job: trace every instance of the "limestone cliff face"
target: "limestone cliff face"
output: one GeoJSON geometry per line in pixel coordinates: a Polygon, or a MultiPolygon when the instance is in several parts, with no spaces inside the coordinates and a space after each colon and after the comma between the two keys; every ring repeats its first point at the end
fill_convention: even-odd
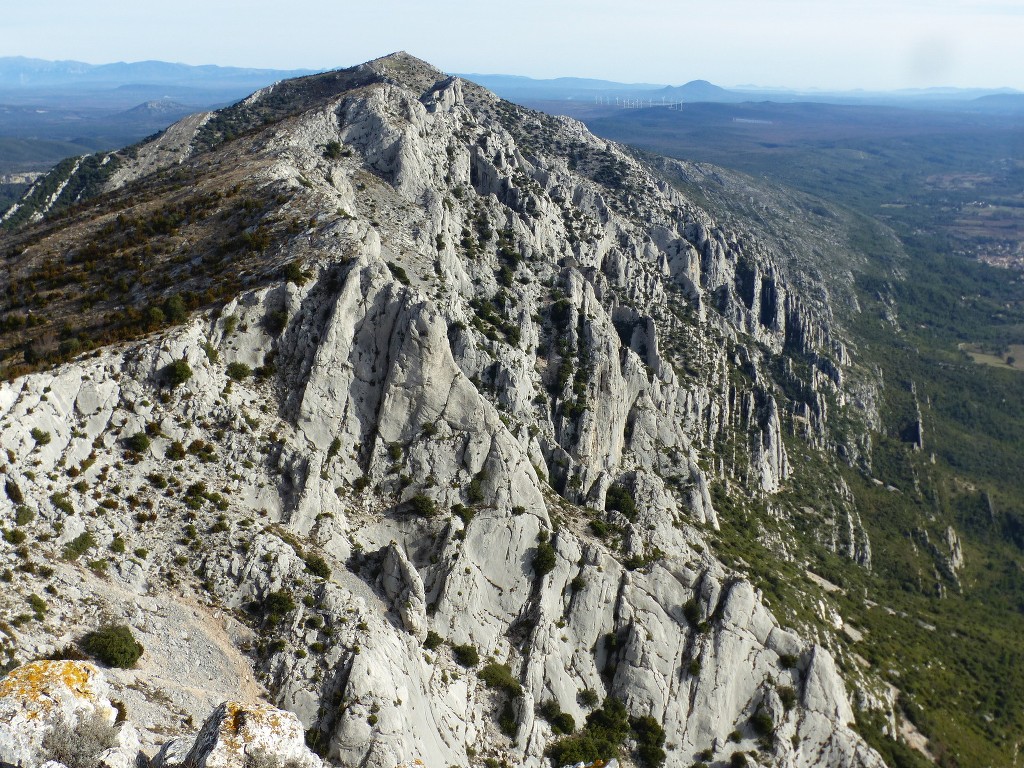
{"type": "MultiPolygon", "coordinates": [[[[801,299],[766,245],[722,227],[651,168],[569,120],[529,113],[401,54],[340,75],[334,92],[307,79],[258,93],[229,113],[241,124],[315,90],[320,96],[234,142],[218,145],[208,117],[172,131],[175,163],[209,163],[256,152],[254,187],[287,199],[278,215],[309,220],[276,254],[301,263],[305,276],[242,292],[219,311],[197,313],[182,327],[0,386],[0,441],[8,451],[4,471],[23,499],[0,498],[0,515],[25,507],[35,513],[28,530],[54,532],[41,550],[55,554],[86,531],[100,547],[120,539],[106,576],[138,594],[186,594],[197,584],[209,604],[248,613],[256,638],[245,645],[269,698],[298,717],[310,743],[333,762],[387,768],[420,759],[431,765],[468,765],[485,755],[538,766],[556,735],[539,706],[550,701],[582,725],[596,698],[617,697],[634,717],[649,715],[665,728],[666,766],[688,766],[708,751],[718,761],[741,749],[759,763],[783,766],[882,766],[856,733],[845,686],[827,649],[780,625],[750,583],[716,558],[712,538],[724,511],[715,508],[712,486],[733,484],[769,500],[791,474],[779,390],[767,363],[786,350],[810,362],[801,414],[807,446],[824,445],[825,394],[842,397],[842,369],[828,320],[801,299]],[[522,692],[491,688],[475,674],[487,663],[506,664],[522,692]],[[172,387],[168,367],[183,359],[191,377],[172,387]],[[461,646],[477,649],[480,666],[468,664],[461,646]],[[763,739],[765,715],[776,737],[763,739]]],[[[111,189],[151,169],[152,152],[120,166],[111,189]]],[[[47,646],[44,626],[23,630],[47,646]]]]}

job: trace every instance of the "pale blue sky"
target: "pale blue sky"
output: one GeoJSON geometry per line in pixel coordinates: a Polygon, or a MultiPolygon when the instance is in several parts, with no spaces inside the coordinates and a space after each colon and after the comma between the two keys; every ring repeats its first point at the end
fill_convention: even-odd
{"type": "Polygon", "coordinates": [[[6,3],[0,21],[0,55],[20,55],[51,59],[77,59],[93,63],[158,59],[188,63],[283,68],[322,68],[347,66],[397,50],[407,50],[447,71],[520,74],[536,77],[575,76],[679,84],[698,77],[726,86],[749,84],[769,86],[884,89],[941,85],[1024,88],[1024,2],[945,0],[648,0],[644,2],[594,0],[520,0],[499,3],[486,0],[273,0],[102,0],[34,0],[6,3]]]}

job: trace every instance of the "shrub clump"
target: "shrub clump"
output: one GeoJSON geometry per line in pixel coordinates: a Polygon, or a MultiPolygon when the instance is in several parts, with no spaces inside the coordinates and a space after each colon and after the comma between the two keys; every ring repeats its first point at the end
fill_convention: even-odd
{"type": "Polygon", "coordinates": [[[19,505],[24,503],[24,497],[22,491],[14,480],[7,478],[5,481],[5,490],[6,494],[12,503],[19,505]]]}
{"type": "Polygon", "coordinates": [[[615,483],[607,491],[604,509],[618,511],[624,515],[627,519],[634,520],[636,515],[636,508],[634,499],[628,490],[621,484],[615,483]]]}
{"type": "Polygon", "coordinates": [[[462,666],[468,668],[476,666],[480,660],[479,654],[476,648],[470,644],[453,645],[453,655],[456,662],[462,666]]]}
{"type": "Polygon", "coordinates": [[[307,570],[314,575],[324,579],[330,579],[332,572],[330,567],[321,555],[314,554],[306,554],[304,558],[305,565],[307,570]]]}
{"type": "Polygon", "coordinates": [[[421,493],[413,496],[409,501],[410,506],[412,511],[419,516],[426,517],[432,517],[436,515],[437,511],[436,503],[428,496],[421,493]]]}
{"type": "Polygon", "coordinates": [[[189,380],[192,376],[192,371],[186,360],[182,359],[171,362],[161,370],[161,378],[164,384],[172,388],[179,386],[189,380]]]}
{"type": "Polygon", "coordinates": [[[253,372],[250,366],[244,363],[235,361],[227,365],[226,372],[228,377],[236,381],[241,381],[251,377],[253,372]]]}
{"type": "Polygon", "coordinates": [[[99,713],[82,714],[74,725],[62,719],[46,732],[41,745],[38,764],[42,764],[48,761],[58,762],[70,768],[96,768],[99,764],[99,757],[102,752],[115,746],[117,738],[117,731],[114,725],[110,723],[99,713]]]}
{"type": "Polygon", "coordinates": [[[546,532],[542,531],[535,552],[533,560],[533,568],[537,577],[542,577],[554,570],[556,563],[556,557],[555,548],[548,539],[546,532]]]}
{"type": "Polygon", "coordinates": [[[86,531],[66,544],[63,551],[63,559],[70,561],[76,560],[87,551],[96,545],[96,541],[94,537],[90,532],[86,531]]]}
{"type": "Polygon", "coordinates": [[[513,696],[519,696],[522,692],[521,685],[512,674],[509,665],[492,662],[483,667],[478,676],[489,688],[501,690],[513,696]]]}
{"type": "Polygon", "coordinates": [[[556,700],[549,700],[542,703],[537,711],[551,726],[553,733],[558,734],[570,734],[574,732],[576,728],[575,721],[571,714],[562,711],[556,700]]]}
{"type": "Polygon", "coordinates": [[[274,623],[288,613],[295,609],[296,605],[292,596],[288,591],[280,590],[281,591],[270,592],[265,598],[262,604],[262,610],[269,620],[274,623]]]}
{"type": "Polygon", "coordinates": [[[443,639],[439,634],[432,630],[429,630],[423,644],[425,649],[433,651],[440,647],[444,643],[443,639]]]}
{"type": "Polygon", "coordinates": [[[149,436],[144,432],[138,432],[125,439],[124,444],[127,449],[136,453],[142,453],[148,450],[151,444],[149,436]]]}
{"type": "Polygon", "coordinates": [[[548,746],[546,753],[558,766],[575,764],[581,762],[587,763],[619,757],[621,745],[629,735],[630,729],[628,712],[622,702],[613,697],[608,697],[600,708],[593,711],[588,715],[585,726],[579,733],[562,739],[548,746]]]}
{"type": "Polygon", "coordinates": [[[51,441],[51,436],[50,432],[42,430],[38,428],[32,428],[29,433],[37,445],[48,445],[51,441]]]}
{"type": "Polygon", "coordinates": [[[665,740],[665,731],[657,720],[648,714],[631,720],[631,726],[637,744],[636,755],[639,764],[648,768],[657,768],[665,763],[666,756],[663,747],[665,740]]]}
{"type": "Polygon", "coordinates": [[[125,625],[105,625],[85,635],[81,643],[83,650],[90,655],[107,665],[112,667],[129,668],[133,666],[141,656],[144,650],[134,637],[129,627],[125,625]]]}

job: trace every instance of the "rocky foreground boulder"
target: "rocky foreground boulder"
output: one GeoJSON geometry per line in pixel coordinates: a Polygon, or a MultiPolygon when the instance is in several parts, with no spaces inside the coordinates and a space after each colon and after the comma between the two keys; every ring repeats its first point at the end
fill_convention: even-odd
{"type": "Polygon", "coordinates": [[[124,705],[110,699],[110,689],[102,672],[93,663],[78,661],[39,661],[22,665],[0,681],[0,765],[81,768],[131,768],[138,765],[171,768],[322,768],[323,762],[305,746],[302,727],[295,715],[262,702],[248,704],[225,702],[212,713],[197,734],[170,740],[160,748],[151,761],[141,745],[137,728],[124,717],[124,705]]]}

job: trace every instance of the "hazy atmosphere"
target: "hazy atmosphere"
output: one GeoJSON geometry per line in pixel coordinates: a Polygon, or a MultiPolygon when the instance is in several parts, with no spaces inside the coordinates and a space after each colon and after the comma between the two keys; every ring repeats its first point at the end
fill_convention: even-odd
{"type": "Polygon", "coordinates": [[[514,73],[534,77],[576,76],[676,84],[700,77],[725,86],[748,85],[800,88],[889,89],[943,86],[1024,88],[1024,59],[1019,54],[1019,41],[1024,38],[1024,10],[1019,3],[952,0],[913,2],[783,0],[771,3],[742,0],[703,2],[650,1],[634,6],[625,17],[620,2],[567,0],[556,3],[528,0],[511,5],[453,0],[430,3],[390,0],[369,4],[312,0],[289,3],[230,0],[213,4],[192,0],[160,5],[119,0],[103,3],[103,10],[71,0],[48,0],[5,7],[3,54],[98,63],[158,59],[187,63],[280,68],[330,68],[354,64],[396,50],[406,50],[449,71],[514,73]]]}

